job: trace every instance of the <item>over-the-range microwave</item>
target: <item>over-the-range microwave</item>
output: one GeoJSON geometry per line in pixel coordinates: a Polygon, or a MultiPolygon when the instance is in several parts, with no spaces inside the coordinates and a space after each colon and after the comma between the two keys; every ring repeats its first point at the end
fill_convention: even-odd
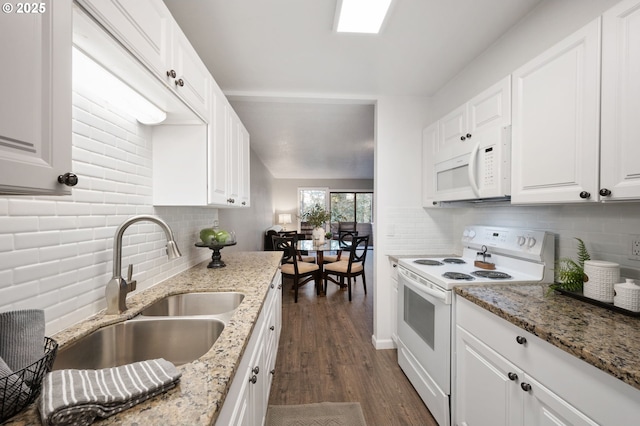
{"type": "Polygon", "coordinates": [[[449,145],[436,147],[433,151],[433,162],[430,168],[431,178],[426,179],[425,184],[430,185],[427,192],[431,200],[444,202],[453,201],[497,200],[509,200],[510,194],[511,126],[495,126],[495,127],[475,132],[472,138],[464,138],[449,145]]]}

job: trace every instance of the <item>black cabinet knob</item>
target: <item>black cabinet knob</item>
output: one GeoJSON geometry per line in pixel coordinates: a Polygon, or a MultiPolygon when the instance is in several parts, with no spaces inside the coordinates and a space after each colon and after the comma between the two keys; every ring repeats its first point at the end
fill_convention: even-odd
{"type": "Polygon", "coordinates": [[[270,326],[269,330],[270,329],[272,331],[276,330],[275,329],[275,326],[270,326]]]}
{"type": "Polygon", "coordinates": [[[610,190],[606,188],[602,188],[601,190],[600,188],[599,194],[604,197],[612,195],[610,190]]]}
{"type": "Polygon", "coordinates": [[[586,199],[590,198],[591,194],[590,193],[586,191],[581,191],[579,195],[581,199],[586,199]]]}
{"type": "Polygon", "coordinates": [[[467,140],[468,138],[469,140],[472,136],[472,134],[468,133],[466,135],[467,140]]]}
{"type": "Polygon", "coordinates": [[[67,186],[72,186],[70,187],[77,185],[78,181],[78,176],[72,173],[66,173],[58,176],[58,182],[67,186]]]}
{"type": "Polygon", "coordinates": [[[177,74],[176,74],[175,70],[168,70],[166,73],[168,77],[175,78],[176,78],[177,74]]]}
{"type": "Polygon", "coordinates": [[[516,381],[518,378],[517,374],[512,372],[509,372],[508,374],[508,378],[513,381],[516,381]]]}
{"type": "Polygon", "coordinates": [[[517,336],[516,339],[517,343],[523,345],[524,343],[525,345],[527,341],[525,337],[521,336],[517,336]]]}
{"type": "Polygon", "coordinates": [[[466,135],[465,137],[464,135],[460,137],[461,142],[462,141],[466,140],[466,135]]]}
{"type": "Polygon", "coordinates": [[[532,387],[531,386],[529,383],[523,383],[525,382],[521,383],[521,387],[523,391],[528,392],[530,391],[532,387]]]}
{"type": "Polygon", "coordinates": [[[256,376],[258,374],[260,370],[258,366],[257,366],[253,368],[252,371],[256,376]]]}
{"type": "Polygon", "coordinates": [[[183,87],[184,85],[184,80],[182,79],[178,79],[174,81],[177,86],[183,87]]]}
{"type": "Polygon", "coordinates": [[[250,379],[249,381],[253,384],[256,384],[257,382],[257,376],[255,375],[253,375],[250,379]]]}

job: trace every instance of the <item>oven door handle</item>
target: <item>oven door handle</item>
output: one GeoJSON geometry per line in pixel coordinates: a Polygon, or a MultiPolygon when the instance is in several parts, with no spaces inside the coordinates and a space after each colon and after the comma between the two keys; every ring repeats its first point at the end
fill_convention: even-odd
{"type": "Polygon", "coordinates": [[[420,283],[416,281],[409,276],[400,268],[399,272],[404,280],[408,283],[410,288],[417,292],[424,293],[441,301],[446,305],[451,304],[451,292],[444,290],[435,290],[420,283]]]}

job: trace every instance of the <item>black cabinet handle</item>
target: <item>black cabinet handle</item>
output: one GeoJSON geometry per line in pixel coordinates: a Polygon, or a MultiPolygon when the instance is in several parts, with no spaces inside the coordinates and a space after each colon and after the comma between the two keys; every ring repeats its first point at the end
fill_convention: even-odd
{"type": "Polygon", "coordinates": [[[509,372],[508,374],[508,378],[512,381],[516,381],[518,378],[517,374],[512,372],[509,372]]]}
{"type": "Polygon", "coordinates": [[[525,345],[527,341],[525,337],[521,336],[517,336],[516,339],[517,343],[523,345],[524,343],[525,345]]]}
{"type": "Polygon", "coordinates": [[[472,134],[468,133],[466,135],[467,140],[468,138],[469,140],[472,136],[472,134]]]}
{"type": "Polygon", "coordinates": [[[579,197],[583,199],[589,199],[591,195],[590,193],[586,191],[583,191],[579,193],[579,197]]]}
{"type": "Polygon", "coordinates": [[[601,188],[599,192],[600,195],[606,197],[611,195],[611,191],[610,190],[606,188],[601,188]]]}
{"type": "Polygon", "coordinates": [[[71,187],[77,185],[78,181],[78,176],[73,173],[68,172],[62,175],[59,175],[57,180],[60,183],[71,187]]]}
{"type": "Polygon", "coordinates": [[[166,72],[167,76],[172,78],[176,78],[177,74],[176,74],[175,70],[170,70],[166,72]]]}
{"type": "Polygon", "coordinates": [[[462,141],[466,140],[466,135],[465,137],[464,135],[460,137],[461,142],[462,141]]]}
{"type": "Polygon", "coordinates": [[[178,79],[174,81],[177,86],[183,87],[184,85],[184,80],[182,79],[178,79]]]}
{"type": "Polygon", "coordinates": [[[252,384],[256,384],[257,380],[257,376],[255,375],[253,375],[249,380],[252,384]]]}
{"type": "Polygon", "coordinates": [[[253,368],[252,371],[256,376],[258,374],[260,370],[258,366],[257,366],[253,368]]]}
{"type": "Polygon", "coordinates": [[[531,386],[529,383],[523,383],[525,382],[521,383],[521,387],[523,391],[528,392],[530,391],[532,387],[531,386]]]}

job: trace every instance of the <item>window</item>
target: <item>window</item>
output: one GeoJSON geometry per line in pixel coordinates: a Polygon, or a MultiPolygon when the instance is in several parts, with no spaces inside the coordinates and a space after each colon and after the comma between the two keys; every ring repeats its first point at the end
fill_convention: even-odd
{"type": "Polygon", "coordinates": [[[369,223],[373,223],[373,193],[369,192],[330,192],[330,209],[332,217],[332,222],[346,222],[369,223]]]}
{"type": "MultiPolygon", "coordinates": [[[[328,188],[299,188],[298,193],[299,205],[298,218],[298,222],[302,223],[300,218],[301,218],[303,212],[311,208],[317,204],[319,204],[326,209],[328,208],[328,188]]],[[[300,226],[301,231],[305,231],[305,227],[300,226]]]]}

